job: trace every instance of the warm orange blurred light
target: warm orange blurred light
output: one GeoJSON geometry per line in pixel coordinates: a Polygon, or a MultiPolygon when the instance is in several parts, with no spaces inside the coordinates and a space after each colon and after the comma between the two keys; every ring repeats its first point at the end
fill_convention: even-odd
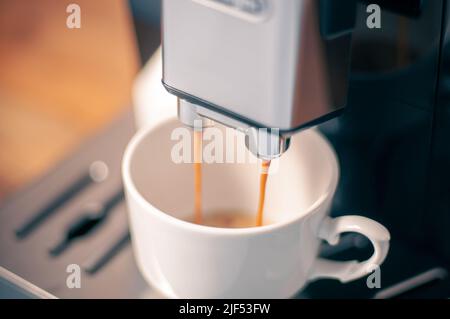
{"type": "Polygon", "coordinates": [[[82,141],[114,118],[129,105],[132,82],[138,67],[138,58],[131,18],[126,0],[76,0],[81,7],[82,29],[67,29],[66,24],[66,6],[71,2],[54,0],[31,1],[27,0],[2,0],[0,4],[0,188],[0,199],[4,196],[47,170],[82,141]]]}

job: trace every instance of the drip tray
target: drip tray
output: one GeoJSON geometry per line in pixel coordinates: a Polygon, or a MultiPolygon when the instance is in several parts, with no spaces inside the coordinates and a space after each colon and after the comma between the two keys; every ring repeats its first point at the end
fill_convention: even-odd
{"type": "Polygon", "coordinates": [[[161,297],[149,287],[141,276],[134,261],[128,230],[128,224],[121,182],[120,168],[123,152],[134,131],[132,114],[127,114],[98,136],[91,140],[69,158],[44,177],[7,200],[0,209],[0,266],[58,298],[148,298],[161,297]],[[69,288],[66,282],[70,272],[76,271],[78,265],[81,272],[80,288],[69,288]],[[78,236],[65,243],[69,229],[78,236]]]}

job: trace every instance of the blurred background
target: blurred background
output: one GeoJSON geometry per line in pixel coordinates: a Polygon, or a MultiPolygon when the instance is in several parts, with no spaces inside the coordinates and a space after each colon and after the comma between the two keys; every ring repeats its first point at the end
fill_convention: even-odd
{"type": "Polygon", "coordinates": [[[152,52],[159,41],[159,13],[160,1],[88,0],[67,1],[53,0],[0,0],[0,203],[9,195],[43,174],[59,161],[67,157],[85,140],[100,130],[130,107],[130,96],[133,80],[143,60],[152,52]],[[66,25],[66,8],[71,2],[81,6],[81,29],[69,29],[66,25]],[[136,30],[146,30],[138,36],[136,30]],[[138,41],[142,43],[140,52],[137,45],[138,41]],[[137,17],[132,17],[134,11],[137,17]]]}
{"type": "MultiPolygon", "coordinates": [[[[159,82],[159,78],[152,82],[152,68],[148,68],[135,80],[141,69],[160,44],[160,0],[0,0],[0,265],[60,298],[114,298],[147,297],[154,292],[146,285],[135,264],[131,248],[120,174],[120,161],[124,147],[133,133],[132,94],[135,84],[143,100],[133,98],[135,106],[150,104],[147,87],[159,82]],[[83,289],[67,289],[66,284],[66,266],[75,262],[84,267],[83,289]],[[93,185],[87,169],[96,160],[104,161],[111,172],[106,181],[93,185]],[[66,27],[67,8],[73,2],[81,7],[81,29],[70,29],[66,27]],[[65,252],[55,256],[51,250],[65,241],[75,228],[79,235],[65,252]]],[[[367,0],[357,1],[357,17],[352,43],[352,56],[347,108],[344,115],[321,125],[320,129],[332,143],[340,160],[341,178],[332,209],[332,215],[354,213],[376,219],[389,229],[392,236],[391,249],[383,269],[383,290],[376,293],[367,289],[365,278],[344,286],[336,281],[322,281],[312,284],[300,297],[321,298],[448,298],[450,294],[450,199],[450,152],[448,146],[450,125],[450,0],[377,0],[383,7],[383,28],[375,30],[366,28],[367,0]],[[414,3],[420,10],[411,12],[414,3]]],[[[322,256],[339,260],[366,259],[373,251],[367,239],[348,235],[335,247],[323,246],[322,256]]]]}

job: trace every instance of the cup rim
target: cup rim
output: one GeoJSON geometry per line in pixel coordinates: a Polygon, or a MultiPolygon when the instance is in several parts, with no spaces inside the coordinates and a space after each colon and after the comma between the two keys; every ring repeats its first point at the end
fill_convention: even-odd
{"type": "MultiPolygon", "coordinates": [[[[185,230],[206,234],[223,235],[245,235],[266,234],[293,224],[299,220],[311,215],[318,211],[327,200],[331,199],[336,190],[340,172],[338,164],[337,155],[328,140],[314,127],[307,130],[310,133],[314,134],[319,137],[327,153],[327,157],[331,160],[332,170],[332,175],[330,179],[325,192],[311,205],[301,214],[274,224],[248,228],[223,228],[200,225],[188,222],[177,218],[160,210],[149,202],[144,197],[138,190],[132,178],[130,169],[133,156],[143,140],[153,131],[173,121],[176,116],[164,120],[154,125],[148,125],[138,130],[126,147],[122,161],[122,178],[126,195],[130,195],[135,200],[145,209],[146,213],[154,214],[158,218],[185,230]]],[[[127,201],[132,199],[127,197],[127,201]]]]}

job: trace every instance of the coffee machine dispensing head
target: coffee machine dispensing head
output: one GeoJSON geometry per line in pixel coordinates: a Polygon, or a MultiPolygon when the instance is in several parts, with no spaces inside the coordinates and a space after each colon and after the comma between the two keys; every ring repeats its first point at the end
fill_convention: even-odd
{"type": "Polygon", "coordinates": [[[241,130],[247,135],[247,146],[259,158],[269,160],[276,158],[289,148],[289,138],[298,131],[318,124],[339,115],[345,105],[346,99],[349,68],[351,35],[355,20],[355,0],[163,0],[162,38],[163,46],[163,84],[168,91],[179,98],[178,114],[181,122],[189,126],[208,126],[213,121],[241,130]]]}

